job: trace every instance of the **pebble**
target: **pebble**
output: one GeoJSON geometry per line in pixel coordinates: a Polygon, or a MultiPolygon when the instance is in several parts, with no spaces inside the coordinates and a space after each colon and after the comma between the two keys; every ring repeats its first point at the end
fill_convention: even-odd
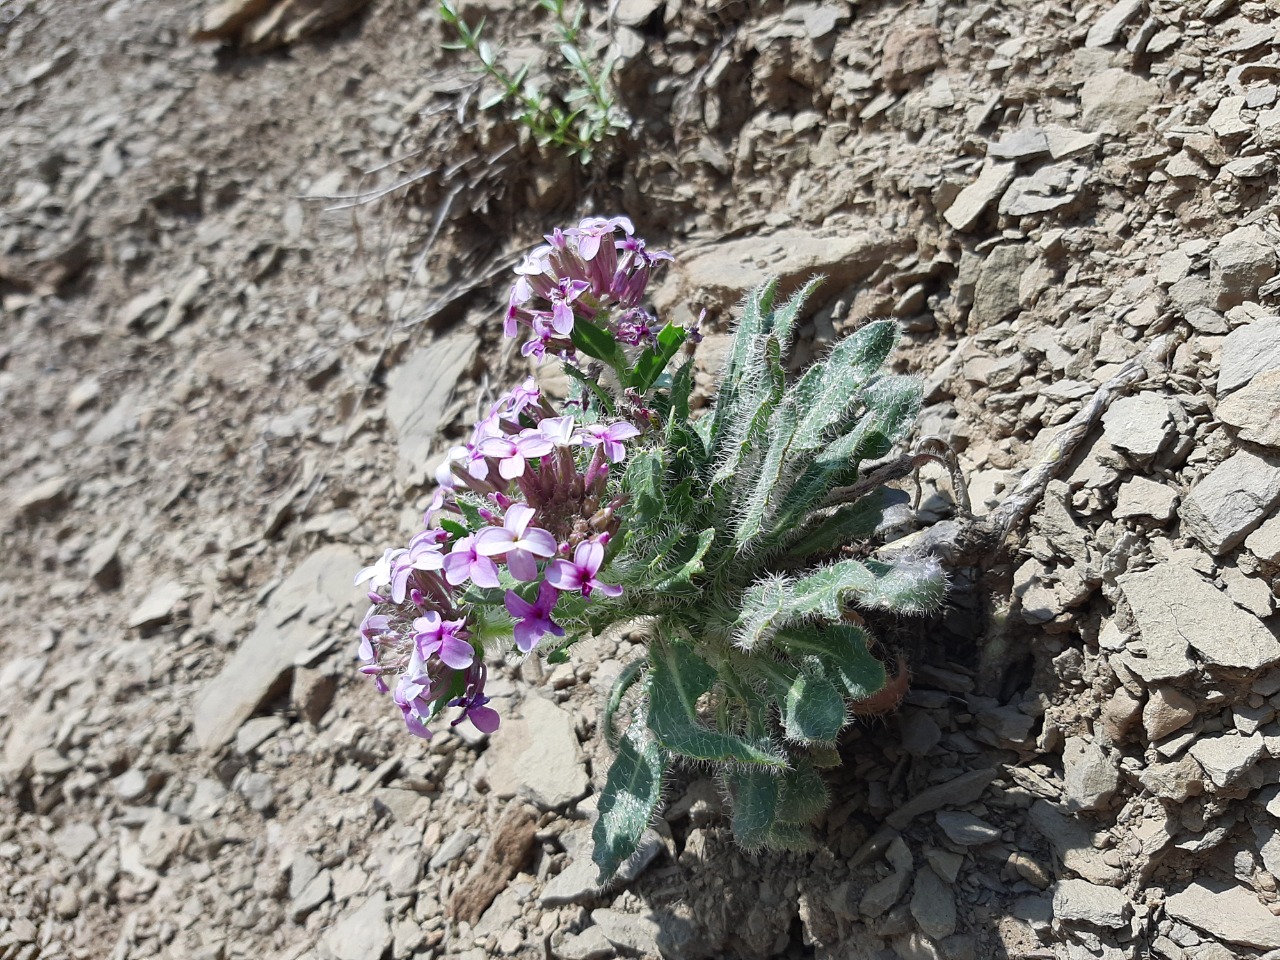
{"type": "Polygon", "coordinates": [[[1275,915],[1245,886],[1213,880],[1197,880],[1165,901],[1165,910],[1169,916],[1198,928],[1221,940],[1262,950],[1280,949],[1280,918],[1275,915]]]}
{"type": "Polygon", "coordinates": [[[339,603],[346,604],[342,609],[351,610],[361,591],[351,585],[355,574],[362,566],[359,556],[347,546],[327,545],[305,558],[272,594],[252,633],[245,639],[215,677],[205,683],[195,699],[193,725],[196,742],[202,749],[213,750],[231,741],[239,729],[294,668],[295,658],[310,647],[317,637],[313,620],[340,612],[339,603]]]}
{"type": "Polygon", "coordinates": [[[1054,918],[1069,923],[1083,923],[1106,929],[1119,929],[1125,926],[1131,907],[1129,901],[1121,891],[1111,887],[1094,884],[1082,879],[1065,879],[1059,881],[1054,889],[1052,902],[1054,918]]]}
{"type": "Polygon", "coordinates": [[[910,903],[910,910],[923,933],[937,941],[955,933],[957,922],[956,904],[951,888],[931,869],[925,868],[916,873],[913,893],[910,903]]]}
{"type": "Polygon", "coordinates": [[[16,500],[16,511],[18,516],[28,520],[55,513],[67,505],[73,496],[77,486],[69,476],[54,476],[38,483],[22,492],[16,500]]]}
{"type": "Polygon", "coordinates": [[[603,933],[606,939],[616,947],[645,956],[655,956],[659,955],[658,938],[662,930],[652,916],[644,916],[609,908],[599,908],[591,912],[592,923],[603,933]]]}
{"type": "Polygon", "coordinates": [[[1200,765],[1215,785],[1222,788],[1228,788],[1245,778],[1267,751],[1264,737],[1260,734],[1245,736],[1224,734],[1215,736],[1203,736],[1191,745],[1190,754],[1200,765]]]}
{"type": "Polygon", "coordinates": [[[1154,741],[1160,740],[1189,723],[1196,715],[1195,703],[1190,697],[1173,687],[1161,685],[1152,688],[1142,714],[1143,726],[1149,740],[1154,741]]]}
{"type": "Polygon", "coordinates": [[[943,215],[947,222],[956,230],[967,231],[974,227],[988,206],[1003,194],[1015,178],[1016,165],[1011,162],[988,162],[980,172],[978,178],[959,193],[943,215]]]}
{"type": "Polygon", "coordinates": [[[1217,381],[1217,394],[1219,399],[1247,384],[1258,374],[1267,370],[1280,369],[1280,316],[1271,316],[1248,323],[1230,332],[1222,342],[1219,360],[1220,365],[1217,381]]]}
{"type": "Polygon", "coordinates": [[[939,811],[936,815],[936,820],[949,840],[962,846],[976,846],[999,841],[1002,832],[997,828],[975,816],[967,813],[955,811],[939,811]]]}
{"type": "Polygon", "coordinates": [[[1238,607],[1227,596],[1204,580],[1190,565],[1166,561],[1145,572],[1124,575],[1117,580],[1139,626],[1145,656],[1139,657],[1132,642],[1118,658],[1130,669],[1148,681],[1174,679],[1190,673],[1194,666],[1189,657],[1189,647],[1209,662],[1219,666],[1256,670],[1280,661],[1280,640],[1255,617],[1238,607]]]}
{"type": "Polygon", "coordinates": [[[1120,68],[1111,68],[1089,76],[1085,81],[1080,93],[1083,126],[1089,130],[1097,130],[1106,125],[1114,126],[1120,134],[1128,136],[1135,134],[1148,110],[1159,99],[1159,89],[1156,84],[1120,68]]]}
{"type": "Polygon", "coordinates": [[[1210,256],[1210,286],[1216,296],[1218,309],[1225,309],[1256,298],[1259,286],[1276,273],[1277,259],[1274,244],[1259,226],[1250,225],[1238,228],[1228,233],[1217,242],[1210,256]]]}
{"type": "Polygon", "coordinates": [[[1217,418],[1236,429],[1241,440],[1271,448],[1280,448],[1280,367],[1257,373],[1248,384],[1232,393],[1219,403],[1215,411],[1217,418]]]}
{"type": "Polygon", "coordinates": [[[1097,810],[1105,807],[1119,786],[1119,771],[1103,747],[1084,737],[1073,737],[1067,739],[1063,748],[1064,782],[1063,803],[1069,811],[1097,810]]]}
{"type": "Polygon", "coordinates": [[[387,917],[388,907],[385,894],[378,892],[344,911],[324,936],[324,944],[336,960],[367,960],[371,957],[380,957],[392,944],[392,931],[387,917]]]}
{"type": "Polygon", "coordinates": [[[475,330],[465,326],[414,351],[388,375],[386,415],[396,437],[398,461],[397,475],[404,486],[420,484],[427,478],[427,468],[436,449],[438,431],[442,425],[441,418],[448,406],[460,378],[472,365],[478,346],[475,330]]]}
{"type": "Polygon", "coordinates": [[[1216,556],[1233,549],[1280,504],[1280,455],[1263,455],[1247,450],[1240,450],[1218,466],[1193,486],[1182,502],[1179,512],[1185,532],[1198,540],[1216,556]]]}
{"type": "Polygon", "coordinates": [[[574,717],[554,702],[535,695],[527,698],[521,706],[521,716],[504,722],[504,735],[495,739],[488,751],[490,785],[498,797],[524,796],[545,809],[563,808],[586,795],[590,787],[576,733],[574,717]]]}

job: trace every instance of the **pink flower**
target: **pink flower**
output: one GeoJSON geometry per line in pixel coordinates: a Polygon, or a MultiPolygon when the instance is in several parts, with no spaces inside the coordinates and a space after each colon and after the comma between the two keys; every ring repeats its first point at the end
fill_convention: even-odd
{"type": "Polygon", "coordinates": [[[430,731],[425,725],[424,721],[429,714],[431,707],[430,701],[423,695],[428,693],[428,686],[412,681],[407,676],[401,675],[392,698],[400,708],[406,725],[410,732],[421,738],[430,739],[432,735],[430,731]]]}
{"type": "Polygon", "coordinates": [[[541,637],[548,633],[558,637],[564,636],[564,629],[551,620],[550,614],[558,598],[555,588],[545,581],[540,585],[536,603],[530,603],[511,590],[506,591],[505,604],[508,611],[516,620],[514,628],[514,637],[517,647],[524,653],[530,652],[538,643],[541,637]]]}
{"type": "Polygon", "coordinates": [[[576,547],[572,561],[556,559],[548,566],[545,577],[547,582],[558,590],[565,592],[580,591],[583,597],[589,597],[594,589],[609,597],[619,597],[623,591],[622,586],[604,584],[595,577],[604,559],[604,545],[596,540],[585,540],[576,547]]]}
{"type": "Polygon", "coordinates": [[[635,425],[625,421],[620,421],[609,425],[591,424],[583,427],[582,443],[587,446],[602,445],[604,453],[613,464],[624,460],[626,451],[622,441],[636,437],[641,432],[635,425]]]}
{"type": "Polygon", "coordinates": [[[527,459],[538,458],[551,452],[553,448],[551,441],[537,429],[529,428],[513,439],[507,436],[486,438],[479,443],[478,450],[483,456],[499,459],[499,475],[507,480],[514,479],[524,474],[527,459]]]}
{"type": "Polygon", "coordinates": [[[409,576],[416,570],[430,571],[442,569],[443,557],[440,551],[440,539],[444,531],[432,530],[420,533],[411,541],[409,549],[395,560],[391,576],[392,600],[398,604],[403,603],[407,592],[409,576]]]}
{"type": "Polygon", "coordinates": [[[415,645],[423,663],[431,656],[436,656],[448,667],[459,670],[470,667],[474,659],[474,651],[471,645],[459,636],[465,624],[463,620],[443,621],[438,613],[431,611],[413,621],[415,645]]]}
{"type": "Polygon", "coordinates": [[[371,581],[371,587],[378,589],[390,585],[393,573],[393,564],[395,560],[408,551],[402,549],[386,549],[382,558],[374,564],[361,569],[355,577],[354,584],[359,585],[364,582],[371,581]]]}
{"type": "Polygon", "coordinates": [[[534,509],[523,503],[513,503],[506,512],[503,528],[489,527],[477,533],[474,547],[477,554],[486,557],[496,557],[504,555],[509,570],[517,580],[532,581],[538,577],[536,558],[554,556],[557,547],[555,539],[548,531],[529,525],[535,514],[534,509]]]}
{"type": "Polygon", "coordinates": [[[452,585],[457,586],[469,579],[478,586],[486,588],[495,588],[500,585],[496,565],[492,560],[475,552],[475,535],[469,535],[456,541],[449,555],[444,558],[444,572],[446,581],[452,585]]]}

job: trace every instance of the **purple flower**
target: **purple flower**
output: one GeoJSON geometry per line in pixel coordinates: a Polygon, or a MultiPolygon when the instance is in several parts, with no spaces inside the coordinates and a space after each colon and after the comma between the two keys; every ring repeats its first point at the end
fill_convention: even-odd
{"type": "Polygon", "coordinates": [[[431,571],[441,569],[443,562],[439,540],[444,531],[432,530],[418,534],[410,543],[409,549],[396,559],[393,565],[391,580],[392,600],[398,604],[403,603],[408,589],[408,579],[415,570],[431,571]]]}
{"type": "Polygon", "coordinates": [[[496,710],[487,706],[491,699],[483,694],[487,673],[483,664],[477,664],[471,675],[470,685],[465,695],[452,701],[449,705],[462,707],[463,711],[462,715],[452,722],[451,726],[456,726],[466,720],[470,720],[477,729],[487,734],[495,732],[500,727],[500,717],[496,710]]]}
{"type": "Polygon", "coordinates": [[[523,653],[528,653],[536,646],[543,635],[549,633],[557,637],[564,636],[564,629],[551,620],[550,614],[556,603],[558,596],[556,589],[544,580],[540,585],[536,603],[530,603],[511,590],[506,591],[505,604],[507,611],[517,620],[514,629],[514,638],[517,646],[523,653]]]}
{"type": "Polygon", "coordinates": [[[574,436],[574,432],[578,425],[574,417],[570,416],[543,419],[538,425],[538,432],[552,445],[557,448],[577,445],[580,441],[574,436]]]}
{"type": "Polygon", "coordinates": [[[444,572],[446,581],[456,587],[469,579],[479,587],[494,588],[500,586],[496,565],[492,560],[475,552],[475,535],[468,535],[455,542],[449,555],[444,558],[444,572]]]}
{"type": "Polygon", "coordinates": [[[478,555],[486,557],[496,557],[504,554],[508,568],[517,580],[532,581],[538,577],[536,558],[554,556],[557,547],[555,539],[548,531],[529,525],[535,514],[534,509],[523,503],[514,503],[507,509],[503,527],[488,527],[477,534],[474,546],[478,555]]]}
{"type": "MultiPolygon", "coordinates": [[[[443,621],[438,613],[431,611],[415,619],[413,625],[416,648],[423,662],[434,655],[449,667],[458,670],[469,668],[474,660],[474,650],[470,644],[459,636],[465,625],[465,620],[443,621]]],[[[418,679],[423,674],[415,674],[414,679],[418,679]]]]}
{"type": "Polygon", "coordinates": [[[371,607],[367,612],[360,625],[361,643],[359,649],[359,655],[362,662],[366,665],[376,664],[377,656],[373,640],[389,630],[389,616],[375,614],[375,608],[371,607]]]}
{"type": "Polygon", "coordinates": [[[428,693],[428,686],[411,680],[407,676],[401,675],[392,698],[400,708],[406,725],[410,732],[421,738],[430,739],[432,734],[423,721],[428,717],[431,706],[430,701],[423,695],[428,693]]]}
{"type": "Polygon", "coordinates": [[[583,427],[582,443],[587,446],[602,445],[605,454],[611,463],[621,462],[625,457],[626,450],[621,442],[638,436],[640,431],[634,424],[624,421],[619,421],[606,426],[599,424],[591,424],[583,427]]]}
{"type": "Polygon", "coordinates": [[[499,475],[507,480],[511,480],[524,475],[526,460],[541,457],[551,452],[553,448],[551,441],[537,429],[530,428],[523,431],[515,438],[505,437],[490,437],[481,441],[478,446],[478,451],[486,457],[492,457],[499,460],[499,475]]]}
{"type": "Polygon", "coordinates": [[[576,547],[572,561],[558,559],[551,562],[546,570],[545,581],[562,592],[580,591],[583,597],[589,597],[594,589],[609,597],[619,597],[623,591],[622,586],[604,584],[595,577],[603,562],[605,552],[603,544],[596,540],[585,540],[576,547]]]}

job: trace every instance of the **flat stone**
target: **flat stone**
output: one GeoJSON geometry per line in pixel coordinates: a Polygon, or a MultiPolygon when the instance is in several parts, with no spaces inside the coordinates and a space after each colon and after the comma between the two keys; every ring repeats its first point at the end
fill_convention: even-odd
{"type": "Polygon", "coordinates": [[[379,892],[358,903],[355,907],[344,912],[325,936],[325,944],[336,960],[368,960],[372,957],[379,957],[391,946],[392,937],[385,894],[379,892]]]}
{"type": "Polygon", "coordinates": [[[1112,887],[1097,885],[1081,879],[1066,879],[1058,882],[1053,893],[1053,912],[1056,919],[1069,923],[1084,923],[1106,929],[1119,929],[1126,926],[1131,906],[1123,892],[1112,887]]]}
{"type": "Polygon", "coordinates": [[[1152,518],[1162,523],[1167,523],[1173,517],[1177,496],[1176,490],[1171,486],[1136,475],[1125,481],[1118,489],[1116,505],[1112,515],[1117,519],[1140,518],[1152,518]]]}
{"type": "Polygon", "coordinates": [[[1103,856],[1103,851],[1094,846],[1092,834],[1082,823],[1065,815],[1059,807],[1044,800],[1034,802],[1029,812],[1028,822],[1048,840],[1054,851],[1065,867],[1094,883],[1109,885],[1119,884],[1122,878],[1121,870],[1107,863],[1103,856]]]}
{"type": "Polygon", "coordinates": [[[1015,178],[999,201],[999,212],[1009,216],[1018,217],[1035,215],[1059,209],[1074,202],[1088,179],[1087,169],[1069,161],[1045,166],[1026,176],[1015,178]]]}
{"type": "Polygon", "coordinates": [[[362,561],[348,546],[328,545],[305,558],[272,595],[251,635],[246,638],[216,676],[197,694],[193,708],[193,729],[197,744],[204,750],[215,750],[233,739],[242,723],[273,695],[285,692],[296,657],[311,647],[317,639],[317,621],[349,609],[362,594],[352,583],[362,561]]]}
{"type": "Polygon", "coordinates": [[[1267,370],[1280,369],[1280,315],[1257,319],[1230,332],[1222,342],[1217,387],[1219,400],[1230,392],[1246,385],[1258,374],[1267,370]]]}
{"type": "Polygon", "coordinates": [[[1175,688],[1163,685],[1152,688],[1142,714],[1144,729],[1150,741],[1160,740],[1188,724],[1196,715],[1195,703],[1190,697],[1175,688]]]}
{"type": "Polygon", "coordinates": [[[1194,569],[1182,563],[1162,563],[1147,571],[1123,576],[1117,579],[1138,624],[1149,667],[1142,666],[1143,658],[1125,656],[1125,664],[1147,680],[1171,679],[1186,675],[1192,669],[1187,654],[1188,645],[1209,663],[1219,666],[1256,670],[1280,660],[1280,638],[1256,617],[1238,607],[1223,593],[1203,579],[1194,569]]]}
{"type": "Polygon", "coordinates": [[[1218,309],[1225,309],[1256,298],[1260,286],[1276,273],[1277,260],[1274,245],[1262,229],[1254,224],[1232,230],[1218,241],[1210,256],[1210,286],[1217,299],[1218,309]]]}
{"type": "Polygon", "coordinates": [[[497,897],[505,891],[513,878],[527,866],[534,853],[538,819],[536,811],[522,800],[511,800],[505,807],[479,856],[463,882],[455,888],[446,907],[446,914],[449,918],[475,924],[485,913],[497,897]]]}
{"type": "Polygon", "coordinates": [[[1108,46],[1116,41],[1125,25],[1142,11],[1144,4],[1143,0],[1120,0],[1095,21],[1086,35],[1085,44],[1086,48],[1096,48],[1108,46]]]}
{"type": "Polygon", "coordinates": [[[1231,394],[1219,403],[1215,412],[1218,419],[1236,428],[1241,440],[1272,448],[1280,448],[1280,368],[1260,372],[1247,385],[1231,394]]]}
{"type": "Polygon", "coordinates": [[[922,932],[936,940],[941,940],[955,932],[957,923],[957,913],[955,899],[951,889],[932,869],[927,868],[917,871],[910,907],[911,912],[922,932]]]}
{"type": "Polygon", "coordinates": [[[935,815],[938,825],[952,842],[964,846],[977,846],[998,841],[1001,837],[1001,830],[971,814],[958,811],[940,811],[935,815]]]}
{"type": "Polygon", "coordinates": [[[1271,913],[1250,889],[1241,885],[1207,880],[1195,882],[1165,901],[1165,910],[1169,916],[1198,928],[1219,939],[1263,950],[1280,949],[1280,918],[1271,913]]]}
{"type": "Polygon", "coordinates": [[[911,870],[896,870],[872,884],[864,893],[859,902],[858,910],[861,915],[873,920],[881,916],[887,911],[902,897],[911,881],[911,870]]]}
{"type": "MultiPolygon", "coordinates": [[[[1027,263],[1025,244],[1003,244],[992,249],[982,263],[975,288],[973,304],[970,313],[970,329],[978,330],[995,324],[1020,311],[1020,280],[1027,263]]],[[[1020,370],[1022,363],[1016,364],[1020,370]]]]}
{"type": "Polygon", "coordinates": [[[175,608],[186,597],[186,589],[177,581],[164,581],[154,586],[143,601],[134,609],[127,621],[129,628],[145,630],[158,626],[170,620],[175,608]]]}
{"type": "Polygon", "coordinates": [[[1221,555],[1241,543],[1250,532],[1262,523],[1280,502],[1280,455],[1263,456],[1242,449],[1219,465],[1197,483],[1183,500],[1180,509],[1183,532],[1196,538],[1215,555],[1221,555]]]}
{"type": "Polygon", "coordinates": [[[1202,737],[1192,744],[1189,752],[1206,772],[1215,785],[1225,788],[1232,786],[1244,777],[1266,752],[1265,738],[1260,734],[1245,736],[1223,734],[1215,736],[1202,737]]]}
{"type": "Polygon", "coordinates": [[[590,926],[577,935],[566,936],[559,945],[552,944],[552,955],[559,960],[608,960],[616,955],[616,949],[599,926],[590,926]]]}
{"type": "Polygon", "coordinates": [[[1049,144],[1050,156],[1055,161],[1077,156],[1095,153],[1100,141],[1100,135],[1095,132],[1085,132],[1051,124],[1045,127],[1044,131],[1049,144]]]}
{"type": "Polygon", "coordinates": [[[599,908],[591,912],[591,918],[594,925],[599,928],[609,942],[620,948],[632,951],[643,956],[655,956],[659,955],[658,938],[661,930],[657,922],[651,916],[628,913],[608,908],[599,908]]]}
{"type": "Polygon", "coordinates": [[[407,485],[419,483],[426,476],[430,458],[434,450],[441,417],[448,405],[460,376],[471,365],[480,340],[472,329],[465,328],[446,335],[415,351],[389,374],[386,411],[388,420],[397,435],[398,478],[407,485]]]}
{"type": "Polygon", "coordinates": [[[1121,135],[1135,133],[1147,111],[1159,98],[1159,89],[1156,84],[1119,68],[1112,68],[1092,75],[1084,82],[1080,95],[1082,107],[1082,122],[1086,129],[1097,130],[1105,124],[1112,124],[1121,135]]]}
{"type": "Polygon", "coordinates": [[[1142,786],[1156,797],[1177,803],[1181,803],[1193,796],[1200,795],[1204,790],[1205,773],[1193,757],[1187,754],[1172,762],[1148,764],[1141,772],[1138,779],[1142,786]]]}
{"type": "Polygon", "coordinates": [[[20,494],[15,504],[17,516],[24,519],[31,519],[55,513],[68,505],[76,489],[75,482],[68,476],[55,476],[34,485],[20,494]]]}
{"type": "Polygon", "coordinates": [[[988,157],[1000,160],[1023,161],[1047,155],[1049,151],[1048,137],[1043,129],[1033,127],[1016,130],[989,144],[987,152],[988,157]]]}
{"type": "Polygon", "coordinates": [[[969,771],[949,781],[926,788],[914,797],[891,811],[885,818],[886,825],[899,831],[919,816],[949,805],[964,805],[976,802],[981,796],[997,774],[996,768],[982,768],[969,771]]]}
{"type": "Polygon", "coordinates": [[[1266,562],[1280,562],[1280,514],[1266,521],[1266,522],[1246,538],[1245,545],[1255,557],[1266,562]]]}
{"type": "Polygon", "coordinates": [[[574,716],[549,700],[534,695],[522,702],[520,716],[504,722],[502,735],[494,738],[487,752],[490,786],[498,797],[523,796],[545,809],[562,808],[586,795],[590,787],[576,733],[574,716]]]}
{"type": "Polygon", "coordinates": [[[638,28],[644,25],[654,13],[664,5],[664,0],[621,0],[614,11],[617,21],[627,27],[638,28]]]}
{"type": "Polygon", "coordinates": [[[1159,394],[1144,392],[1115,400],[1103,416],[1104,439],[1113,446],[1143,461],[1153,458],[1173,437],[1174,425],[1168,399],[1159,394]]]}
{"type": "Polygon", "coordinates": [[[539,901],[545,908],[585,902],[599,895],[601,889],[597,882],[598,870],[588,857],[574,857],[562,871],[548,882],[539,897],[539,901]]]}
{"type": "Polygon", "coordinates": [[[962,231],[968,231],[976,224],[988,206],[1004,193],[1015,177],[1016,165],[1011,162],[987,162],[974,182],[963,189],[943,215],[952,228],[962,231]]]}
{"type": "Polygon", "coordinates": [[[1064,775],[1064,804],[1069,811],[1097,810],[1105,807],[1119,786],[1119,770],[1101,746],[1083,737],[1067,738],[1063,751],[1064,775]]]}

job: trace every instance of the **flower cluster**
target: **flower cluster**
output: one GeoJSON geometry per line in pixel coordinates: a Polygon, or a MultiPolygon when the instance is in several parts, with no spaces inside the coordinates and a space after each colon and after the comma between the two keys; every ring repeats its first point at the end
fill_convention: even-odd
{"type": "MultiPolygon", "coordinates": [[[[452,449],[436,474],[437,488],[418,535],[357,574],[356,583],[367,584],[372,605],[360,626],[360,661],[380,692],[391,693],[412,733],[429,737],[428,722],[449,706],[462,708],[453,725],[468,720],[485,733],[495,730],[501,721],[486,695],[485,642],[501,635],[526,655],[547,638],[580,632],[587,605],[617,600],[623,587],[608,581],[608,559],[623,503],[618,475],[629,443],[650,426],[652,414],[635,388],[618,404],[606,402],[602,411],[588,406],[591,394],[556,407],[531,378],[500,397],[464,443],[452,449]]],[[[504,332],[514,337],[522,326],[533,333],[522,353],[542,358],[549,346],[570,360],[576,332],[653,351],[658,343],[657,321],[640,306],[653,268],[672,257],[664,252],[649,252],[627,218],[587,218],[574,228],[555,231],[519,265],[508,302],[504,332]]]]}
{"type": "Polygon", "coordinates": [[[667,251],[648,251],[644,240],[635,236],[632,222],[625,217],[583,219],[577,228],[557,229],[544,237],[547,242],[529,253],[516,271],[518,278],[510,294],[504,328],[507,337],[516,337],[522,326],[533,334],[522,348],[522,354],[542,359],[548,349],[567,352],[573,349],[572,335],[576,322],[585,321],[610,332],[618,342],[634,346],[656,343],[657,320],[641,306],[651,274],[660,263],[674,259],[667,251]]]}

